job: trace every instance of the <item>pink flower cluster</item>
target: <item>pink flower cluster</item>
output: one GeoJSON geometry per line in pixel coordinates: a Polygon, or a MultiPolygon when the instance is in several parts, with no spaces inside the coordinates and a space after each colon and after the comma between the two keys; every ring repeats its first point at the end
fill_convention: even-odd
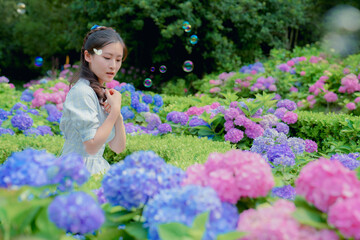
{"type": "Polygon", "coordinates": [[[294,240],[303,240],[307,239],[318,240],[337,240],[338,238],[335,232],[328,230],[322,230],[318,231],[314,228],[300,224],[292,217],[292,213],[296,210],[294,203],[286,200],[280,199],[275,202],[272,206],[261,207],[257,209],[252,209],[246,210],[240,214],[238,224],[237,230],[241,232],[245,232],[249,233],[245,237],[240,239],[247,240],[257,239],[266,240],[270,240],[274,239],[279,240],[285,240],[289,239],[294,240]]]}
{"type": "Polygon", "coordinates": [[[328,102],[336,102],[338,99],[338,97],[336,93],[332,92],[327,92],[324,96],[325,100],[328,102]]]}
{"type": "Polygon", "coordinates": [[[111,82],[107,83],[106,82],[106,87],[110,89],[116,87],[116,86],[120,87],[126,85],[126,84],[125,82],[121,83],[118,81],[113,79],[111,82]]]}
{"type": "Polygon", "coordinates": [[[284,122],[288,124],[293,124],[297,122],[298,116],[297,114],[291,111],[287,111],[289,112],[286,112],[282,118],[280,119],[284,122]]]}
{"type": "Polygon", "coordinates": [[[51,87],[48,89],[54,91],[51,93],[43,93],[44,89],[42,88],[39,89],[35,91],[33,95],[35,97],[33,98],[31,107],[33,108],[42,106],[49,102],[55,103],[58,110],[62,110],[63,108],[63,103],[69,90],[69,86],[66,84],[62,82],[58,82],[54,87],[51,87]]]}
{"type": "Polygon", "coordinates": [[[342,86],[340,86],[338,91],[341,93],[349,93],[349,94],[353,93],[357,91],[360,91],[360,87],[359,80],[355,74],[349,74],[347,75],[341,79],[341,82],[342,86]]]}
{"type": "Polygon", "coordinates": [[[248,76],[244,79],[237,79],[235,80],[235,84],[237,84],[236,87],[232,88],[236,91],[240,91],[244,88],[248,88],[251,84],[251,80],[254,78],[252,76],[248,76]]]}
{"type": "Polygon", "coordinates": [[[314,83],[316,84],[311,85],[309,88],[309,92],[312,93],[316,96],[322,91],[325,92],[324,85],[327,79],[328,81],[329,77],[327,76],[321,76],[319,80],[314,83]]]}
{"type": "Polygon", "coordinates": [[[251,88],[251,91],[266,90],[272,91],[276,91],[277,89],[276,85],[275,84],[276,79],[270,76],[271,77],[264,78],[266,77],[259,77],[251,88]]]}
{"type": "Polygon", "coordinates": [[[185,185],[193,184],[212,187],[217,193],[222,201],[225,201],[234,204],[242,197],[247,197],[254,198],[267,195],[274,185],[274,180],[270,166],[266,162],[259,154],[251,152],[238,150],[231,150],[223,154],[221,153],[211,153],[204,165],[196,164],[189,167],[186,172],[187,176],[183,183],[185,185]]]}
{"type": "Polygon", "coordinates": [[[345,167],[338,161],[330,161],[329,159],[322,158],[309,163],[302,169],[298,178],[295,183],[296,185],[296,190],[297,194],[304,196],[306,200],[322,211],[327,212],[329,209],[336,201],[353,197],[360,197],[360,182],[357,178],[354,172],[345,167]]]}
{"type": "Polygon", "coordinates": [[[189,116],[189,117],[193,115],[199,116],[200,115],[205,111],[208,113],[212,110],[216,109],[221,106],[219,102],[215,102],[210,105],[208,105],[200,107],[193,106],[188,109],[185,113],[185,114],[189,116]]]}

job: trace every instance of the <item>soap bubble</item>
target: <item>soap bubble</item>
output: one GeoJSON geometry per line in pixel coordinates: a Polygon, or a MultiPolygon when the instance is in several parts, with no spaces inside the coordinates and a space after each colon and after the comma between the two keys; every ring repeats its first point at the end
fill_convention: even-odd
{"type": "Polygon", "coordinates": [[[191,25],[187,25],[185,29],[184,28],[185,32],[191,32],[191,25]]]}
{"type": "Polygon", "coordinates": [[[190,43],[194,45],[195,44],[198,42],[198,38],[197,35],[192,35],[190,38],[190,43]]]}
{"type": "Polygon", "coordinates": [[[165,73],[167,70],[166,66],[165,65],[161,65],[159,69],[159,70],[161,73],[165,73]]]}
{"type": "Polygon", "coordinates": [[[194,66],[193,62],[189,60],[188,60],[184,62],[183,65],[183,70],[186,72],[191,72],[193,70],[194,66]]]}
{"type": "Polygon", "coordinates": [[[186,29],[188,25],[190,25],[188,21],[184,21],[183,24],[182,28],[185,30],[186,29]]]}
{"type": "Polygon", "coordinates": [[[43,65],[43,58],[38,56],[38,57],[35,58],[35,66],[40,67],[43,65]]]}
{"type": "Polygon", "coordinates": [[[152,72],[156,71],[155,70],[155,67],[151,67],[150,70],[152,72]]]}
{"type": "Polygon", "coordinates": [[[26,5],[23,3],[18,3],[17,6],[17,12],[20,14],[24,14],[26,10],[24,9],[26,9],[26,5]]]}
{"type": "Polygon", "coordinates": [[[148,88],[152,86],[152,80],[150,78],[146,78],[144,81],[144,86],[148,88]]]}

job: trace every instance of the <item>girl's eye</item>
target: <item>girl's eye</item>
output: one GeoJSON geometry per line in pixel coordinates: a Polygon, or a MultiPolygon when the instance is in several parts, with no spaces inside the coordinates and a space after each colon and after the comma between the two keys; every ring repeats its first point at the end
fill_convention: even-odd
{"type": "Polygon", "coordinates": [[[117,62],[121,62],[121,60],[117,60],[117,62]]]}
{"type": "Polygon", "coordinates": [[[111,59],[107,57],[103,57],[107,60],[111,59]]]}

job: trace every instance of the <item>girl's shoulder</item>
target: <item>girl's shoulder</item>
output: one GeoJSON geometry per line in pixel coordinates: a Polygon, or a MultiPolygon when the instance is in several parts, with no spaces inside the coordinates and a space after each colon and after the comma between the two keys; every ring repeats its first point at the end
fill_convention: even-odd
{"type": "Polygon", "coordinates": [[[96,97],[96,95],[94,91],[90,86],[90,84],[88,80],[81,78],[70,88],[69,94],[73,95],[77,95],[79,94],[83,95],[94,96],[96,97]]]}

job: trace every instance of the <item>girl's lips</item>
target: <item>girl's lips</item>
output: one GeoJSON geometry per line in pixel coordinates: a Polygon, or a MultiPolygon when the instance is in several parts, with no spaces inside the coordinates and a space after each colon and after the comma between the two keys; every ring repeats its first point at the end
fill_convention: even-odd
{"type": "Polygon", "coordinates": [[[114,76],[114,73],[105,73],[109,76],[114,76]]]}

